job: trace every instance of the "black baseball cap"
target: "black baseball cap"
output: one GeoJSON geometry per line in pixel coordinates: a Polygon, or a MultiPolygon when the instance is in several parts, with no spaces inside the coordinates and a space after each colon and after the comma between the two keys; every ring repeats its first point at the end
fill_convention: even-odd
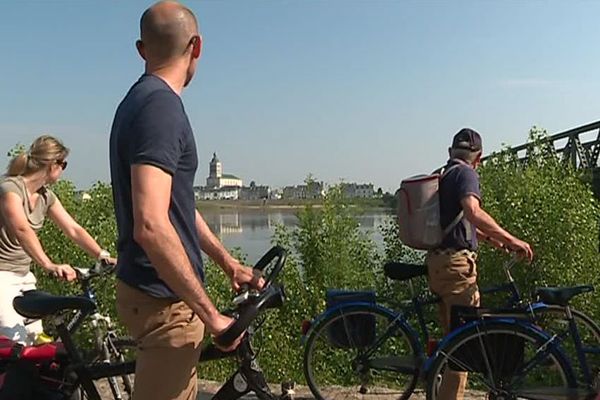
{"type": "Polygon", "coordinates": [[[482,140],[480,134],[474,130],[469,128],[463,128],[454,136],[452,144],[452,148],[457,149],[464,149],[472,151],[482,151],[482,140]]]}

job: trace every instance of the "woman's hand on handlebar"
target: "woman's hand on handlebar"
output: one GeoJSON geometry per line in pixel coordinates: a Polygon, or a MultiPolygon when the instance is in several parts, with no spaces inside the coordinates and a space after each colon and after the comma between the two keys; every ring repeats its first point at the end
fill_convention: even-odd
{"type": "Polygon", "coordinates": [[[77,278],[77,274],[75,270],[68,264],[50,264],[46,269],[51,275],[60,279],[63,279],[70,282],[77,278]]]}
{"type": "Polygon", "coordinates": [[[260,276],[260,271],[254,271],[253,268],[243,265],[236,260],[231,266],[230,273],[231,284],[235,292],[239,292],[242,287],[248,285],[252,288],[259,290],[263,288],[265,281],[261,274],[260,276]]]}
{"type": "Polygon", "coordinates": [[[116,265],[117,263],[117,258],[111,257],[105,257],[107,258],[102,258],[101,261],[106,263],[107,264],[112,265],[116,265]]]}
{"type": "MultiPolygon", "coordinates": [[[[218,314],[218,315],[212,322],[211,320],[210,326],[206,324],[207,329],[213,338],[217,337],[231,327],[235,321],[235,319],[231,317],[222,314],[218,314]]],[[[245,333],[244,331],[233,343],[226,347],[222,347],[215,339],[213,341],[216,347],[225,352],[229,352],[235,350],[239,345],[245,333]]]]}

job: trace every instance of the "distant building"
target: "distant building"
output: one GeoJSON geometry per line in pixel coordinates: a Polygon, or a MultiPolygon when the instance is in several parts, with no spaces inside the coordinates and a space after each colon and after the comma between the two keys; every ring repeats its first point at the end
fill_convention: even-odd
{"type": "Polygon", "coordinates": [[[374,189],[373,184],[368,184],[346,183],[342,183],[341,185],[343,193],[346,198],[374,198],[374,189]]]}
{"type": "Polygon", "coordinates": [[[213,189],[225,187],[242,187],[243,183],[241,179],[234,175],[228,174],[223,174],[222,164],[217,157],[215,152],[213,153],[213,157],[209,165],[209,175],[206,180],[206,185],[207,189],[213,189]]]}
{"type": "Polygon", "coordinates": [[[195,195],[197,200],[239,200],[240,187],[236,186],[224,186],[222,187],[209,189],[205,187],[194,187],[195,195]]]}
{"type": "Polygon", "coordinates": [[[217,157],[216,153],[213,153],[213,157],[209,164],[209,175],[206,179],[206,186],[200,186],[194,187],[195,196],[197,200],[255,200],[268,199],[270,195],[270,188],[267,186],[257,186],[253,180],[248,187],[244,187],[242,179],[230,174],[224,174],[222,164],[217,157]]]}
{"type": "Polygon", "coordinates": [[[255,200],[268,199],[270,195],[270,190],[268,186],[257,186],[253,180],[248,187],[243,187],[240,189],[239,198],[241,200],[255,200]]]}
{"type": "Polygon", "coordinates": [[[323,197],[323,182],[311,182],[303,185],[291,186],[287,186],[283,188],[282,195],[282,199],[319,199],[323,197]]]}

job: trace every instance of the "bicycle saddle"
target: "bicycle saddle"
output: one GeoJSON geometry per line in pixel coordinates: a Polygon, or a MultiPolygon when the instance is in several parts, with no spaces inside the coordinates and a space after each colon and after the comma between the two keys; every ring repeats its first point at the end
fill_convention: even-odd
{"type": "Polygon", "coordinates": [[[594,290],[594,287],[590,285],[583,285],[574,287],[556,288],[552,287],[538,288],[535,293],[538,298],[544,303],[554,305],[567,306],[570,300],[574,297],[580,294],[590,292],[594,290]]]}
{"type": "Polygon", "coordinates": [[[19,314],[27,318],[38,319],[51,315],[63,310],[75,310],[90,311],[94,309],[95,305],[93,301],[85,297],[79,296],[56,296],[42,291],[34,290],[24,291],[21,296],[18,296],[13,299],[13,307],[19,314]]]}
{"type": "Polygon", "coordinates": [[[393,280],[405,281],[411,279],[415,277],[423,276],[427,275],[427,267],[424,265],[409,264],[396,262],[389,262],[384,265],[384,272],[387,277],[393,280]]]}

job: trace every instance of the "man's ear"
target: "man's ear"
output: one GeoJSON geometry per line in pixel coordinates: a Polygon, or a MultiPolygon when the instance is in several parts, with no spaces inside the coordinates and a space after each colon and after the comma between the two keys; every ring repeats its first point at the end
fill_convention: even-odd
{"type": "Polygon", "coordinates": [[[476,167],[481,164],[482,152],[481,150],[476,157],[473,163],[473,166],[476,167]]]}
{"type": "Polygon", "coordinates": [[[135,44],[137,49],[138,53],[141,57],[143,59],[146,61],[145,49],[144,44],[141,40],[137,40],[135,44]]]}
{"type": "Polygon", "coordinates": [[[202,39],[200,35],[198,35],[193,38],[192,39],[192,47],[193,45],[192,52],[192,57],[195,59],[199,58],[201,54],[202,44],[202,39]]]}

